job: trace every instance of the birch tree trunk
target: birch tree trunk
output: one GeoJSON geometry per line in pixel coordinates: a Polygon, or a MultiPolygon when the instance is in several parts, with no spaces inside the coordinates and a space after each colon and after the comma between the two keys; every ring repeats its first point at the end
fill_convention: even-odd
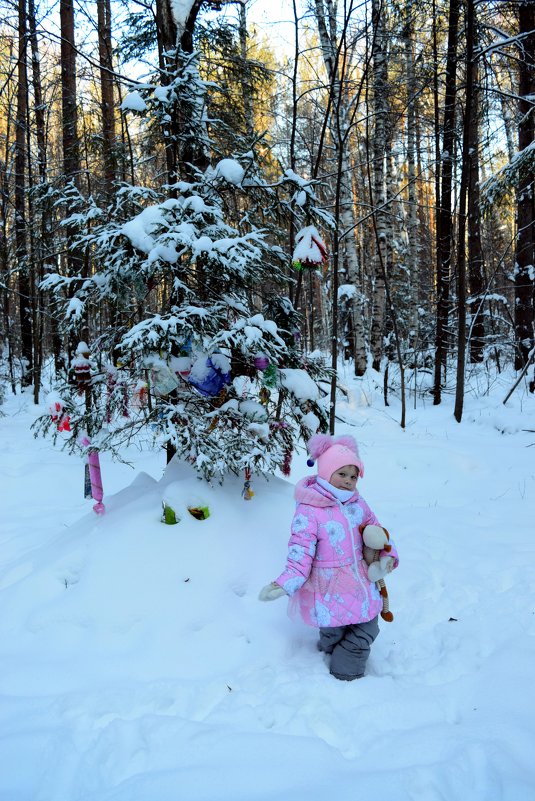
{"type": "Polygon", "coordinates": [[[372,111],[374,119],[373,148],[373,194],[371,204],[375,218],[376,234],[376,246],[372,263],[374,281],[373,286],[371,336],[371,347],[374,370],[380,370],[384,346],[385,302],[385,284],[382,266],[387,264],[387,228],[384,210],[385,202],[385,172],[387,104],[386,92],[387,88],[387,49],[384,18],[384,8],[381,0],[372,0],[373,62],[373,96],[372,111]]]}
{"type": "Polygon", "coordinates": [[[347,268],[347,283],[356,288],[356,293],[349,303],[349,323],[352,341],[351,355],[354,360],[354,372],[357,377],[364,374],[367,366],[366,335],[360,288],[360,268],[355,229],[355,210],[351,176],[352,176],[352,167],[348,148],[343,148],[341,164],[340,210],[340,219],[346,268],[347,268]]]}
{"type": "MultiPolygon", "coordinates": [[[[46,106],[44,101],[41,74],[41,65],[38,42],[35,6],[34,0],[28,0],[28,24],[31,49],[32,81],[34,100],[35,134],[37,143],[37,164],[38,178],[41,189],[39,196],[39,224],[36,219],[33,226],[37,234],[34,241],[36,268],[36,302],[39,308],[47,296],[38,287],[45,274],[56,269],[51,223],[52,215],[51,201],[47,190],[48,170],[46,122],[46,106]]],[[[35,399],[38,403],[40,376],[45,328],[45,321],[42,314],[36,316],[34,328],[34,346],[36,366],[34,385],[35,399]]],[[[50,311],[48,319],[52,343],[56,373],[61,369],[61,341],[58,328],[58,321],[49,303],[48,307],[50,311]]]]}
{"type": "MultiPolygon", "coordinates": [[[[347,271],[347,281],[357,288],[357,299],[353,302],[351,310],[354,339],[354,369],[357,376],[363,375],[367,367],[365,329],[360,299],[359,284],[360,269],[355,231],[355,211],[351,175],[351,162],[348,149],[350,118],[347,95],[343,85],[347,78],[339,64],[340,43],[336,17],[336,3],[331,0],[315,0],[315,12],[323,58],[331,89],[331,97],[339,99],[335,101],[337,111],[330,114],[328,123],[335,151],[336,162],[340,167],[339,206],[338,235],[342,241],[347,271]]],[[[352,10],[351,4],[346,10],[345,27],[352,10]]]]}
{"type": "MultiPolygon", "coordinates": [[[[499,98],[507,144],[507,150],[509,162],[513,160],[516,151],[515,134],[515,125],[514,116],[511,110],[510,103],[510,99],[505,96],[505,91],[513,92],[513,81],[507,78],[506,86],[502,85],[504,80],[502,74],[496,71],[494,76],[499,93],[499,98]]],[[[502,65],[506,75],[509,76],[510,72],[506,65],[502,65]]]]}
{"type": "MultiPolygon", "coordinates": [[[[480,104],[479,73],[477,54],[470,65],[467,61],[467,68],[472,70],[471,84],[472,88],[470,106],[471,117],[468,146],[470,155],[468,185],[468,273],[471,304],[471,311],[470,360],[473,364],[483,361],[483,350],[485,342],[485,320],[482,309],[484,288],[484,262],[480,223],[481,218],[480,199],[480,164],[479,160],[480,104]]],[[[478,48],[478,27],[475,20],[472,26],[474,39],[472,51],[476,55],[478,48]]],[[[473,7],[472,14],[476,14],[473,7]]]]}
{"type": "Polygon", "coordinates": [[[31,386],[33,363],[32,306],[31,302],[27,242],[26,195],[26,159],[27,137],[28,87],[27,68],[27,21],[25,0],[19,0],[18,9],[18,42],[17,75],[18,80],[15,146],[15,219],[16,268],[18,277],[19,310],[22,364],[21,387],[31,386]]]}
{"type": "Polygon", "coordinates": [[[419,263],[418,236],[419,230],[416,176],[416,88],[414,68],[414,18],[415,8],[413,0],[407,0],[406,11],[406,22],[404,34],[405,48],[405,62],[407,89],[407,174],[408,186],[407,190],[408,204],[406,219],[407,239],[407,258],[410,281],[409,317],[409,345],[413,348],[417,346],[419,319],[418,307],[419,263]]]}

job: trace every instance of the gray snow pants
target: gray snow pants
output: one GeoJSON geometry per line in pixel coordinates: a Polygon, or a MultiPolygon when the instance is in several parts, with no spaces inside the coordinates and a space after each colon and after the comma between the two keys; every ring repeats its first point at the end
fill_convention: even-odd
{"type": "Polygon", "coordinates": [[[330,672],[335,678],[349,681],[363,677],[371,646],[379,633],[378,617],[376,617],[368,622],[344,626],[320,628],[320,638],[318,644],[319,650],[331,655],[330,672]]]}

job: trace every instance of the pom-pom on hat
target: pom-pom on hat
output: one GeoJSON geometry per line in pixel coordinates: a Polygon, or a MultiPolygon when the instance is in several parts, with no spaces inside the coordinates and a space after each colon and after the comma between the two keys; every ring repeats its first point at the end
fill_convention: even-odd
{"type": "MultiPolygon", "coordinates": [[[[313,459],[317,461],[318,476],[329,482],[332,474],[345,465],[353,465],[357,467],[359,472],[359,478],[364,476],[364,466],[359,456],[358,446],[356,441],[351,435],[335,437],[323,434],[317,434],[308,441],[308,451],[313,459]]],[[[310,459],[308,465],[313,466],[310,459]]]]}

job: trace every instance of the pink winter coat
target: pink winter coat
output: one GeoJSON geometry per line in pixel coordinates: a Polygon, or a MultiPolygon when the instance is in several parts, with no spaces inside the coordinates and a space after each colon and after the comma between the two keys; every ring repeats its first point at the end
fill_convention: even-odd
{"type": "MultiPolygon", "coordinates": [[[[276,581],[290,597],[288,612],[291,617],[301,618],[306,624],[317,627],[332,627],[370,621],[382,610],[382,601],[376,585],[367,578],[367,566],[363,558],[362,530],[367,524],[381,525],[357,490],[348,501],[342,503],[317,483],[315,477],[307,477],[298,483],[295,490],[297,506],[292,523],[286,568],[276,581]]],[[[390,554],[398,565],[397,552],[394,545],[390,554]]]]}

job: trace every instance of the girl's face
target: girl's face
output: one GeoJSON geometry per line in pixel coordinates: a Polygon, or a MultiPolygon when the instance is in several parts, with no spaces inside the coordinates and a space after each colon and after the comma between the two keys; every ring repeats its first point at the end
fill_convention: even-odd
{"type": "Polygon", "coordinates": [[[355,489],[358,477],[358,468],[353,465],[347,465],[340,468],[332,474],[329,483],[337,489],[348,490],[353,490],[355,489]]]}

